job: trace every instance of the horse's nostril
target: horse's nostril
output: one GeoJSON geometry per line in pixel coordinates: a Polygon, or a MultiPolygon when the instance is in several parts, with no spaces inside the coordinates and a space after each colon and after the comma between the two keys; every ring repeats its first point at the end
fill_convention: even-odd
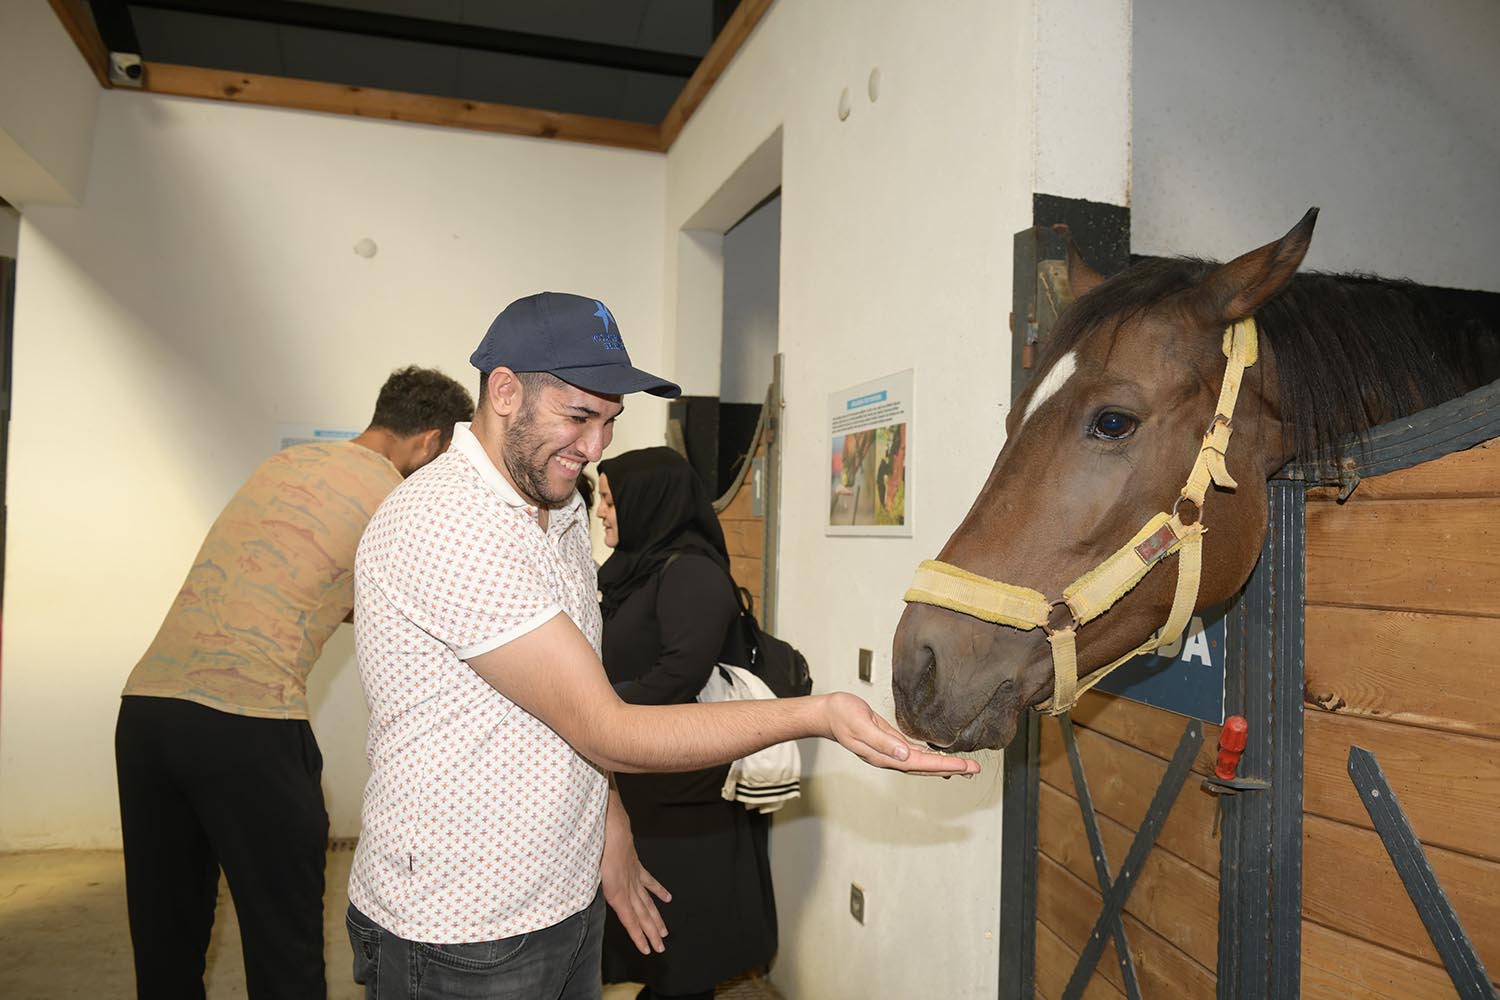
{"type": "Polygon", "coordinates": [[[924,710],[936,700],[938,694],[937,665],[936,655],[930,646],[923,644],[916,649],[916,658],[919,668],[915,676],[915,680],[909,687],[908,693],[912,709],[919,712],[924,710]]]}

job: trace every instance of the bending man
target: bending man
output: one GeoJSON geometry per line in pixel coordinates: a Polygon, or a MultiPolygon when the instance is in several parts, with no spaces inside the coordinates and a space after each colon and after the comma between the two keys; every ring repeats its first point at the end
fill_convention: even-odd
{"type": "Polygon", "coordinates": [[[205,960],[222,866],[239,920],[250,997],[324,998],[323,906],[327,821],[321,786],[322,759],[307,718],[306,679],[324,644],[352,609],[354,551],[375,508],[398,483],[446,449],[455,426],[474,411],[467,389],[437,371],[412,367],[395,372],[382,387],[369,428],[351,441],[294,445],[267,459],[237,491],[213,525],[155,639],[126,683],[115,737],[129,912],[139,997],[203,998],[205,960]]]}
{"type": "Polygon", "coordinates": [[[598,300],[544,292],[513,303],[498,316],[470,360],[481,373],[481,398],[473,424],[456,429],[453,449],[393,492],[370,522],[356,558],[356,643],[361,676],[371,708],[369,751],[372,773],[363,804],[363,829],[351,875],[349,925],[357,978],[372,999],[478,996],[519,1000],[591,1000],[600,996],[600,948],[605,898],[640,948],[661,949],[664,930],[650,893],[670,897],[639,866],[617,794],[610,792],[607,771],[688,771],[728,761],[778,742],[808,736],[831,737],[875,766],[939,774],[974,773],[977,763],[916,750],[859,698],[845,693],[779,701],[647,707],[620,701],[598,658],[601,627],[588,527],[575,481],[587,463],[600,460],[628,392],[676,397],[679,387],[633,367],[611,312],[598,300]]]}

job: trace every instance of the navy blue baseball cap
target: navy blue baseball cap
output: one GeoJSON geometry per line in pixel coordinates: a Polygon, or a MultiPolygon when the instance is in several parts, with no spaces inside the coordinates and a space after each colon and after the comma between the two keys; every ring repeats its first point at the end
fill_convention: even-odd
{"type": "Polygon", "coordinates": [[[597,299],[567,293],[543,292],[512,301],[495,319],[470,359],[475,368],[486,373],[503,366],[517,372],[548,372],[575,386],[601,394],[618,395],[642,391],[661,397],[676,398],[682,393],[678,385],[632,366],[616,321],[608,308],[597,299]]]}

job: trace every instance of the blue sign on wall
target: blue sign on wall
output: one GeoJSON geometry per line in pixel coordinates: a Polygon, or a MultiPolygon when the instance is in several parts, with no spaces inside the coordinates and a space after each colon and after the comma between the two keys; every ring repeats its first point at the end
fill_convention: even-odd
{"type": "Polygon", "coordinates": [[[1215,724],[1222,724],[1224,717],[1225,642],[1225,620],[1229,606],[1221,605],[1192,617],[1183,635],[1152,654],[1139,656],[1120,667],[1097,685],[1098,689],[1215,724]]]}

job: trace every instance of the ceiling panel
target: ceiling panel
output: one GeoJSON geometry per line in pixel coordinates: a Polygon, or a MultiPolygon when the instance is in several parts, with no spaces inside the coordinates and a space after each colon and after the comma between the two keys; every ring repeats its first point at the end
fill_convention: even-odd
{"type": "MultiPolygon", "coordinates": [[[[691,61],[678,75],[587,65],[588,52],[571,53],[583,62],[477,50],[403,38],[390,38],[127,4],[144,60],[480,101],[655,124],[661,120],[686,82],[691,61]]],[[[680,56],[701,57],[712,42],[715,11],[725,17],[723,0],[527,0],[322,0],[317,4],[282,3],[277,0],[241,0],[265,15],[310,6],[451,23],[680,56]]],[[[173,5],[195,7],[191,0],[173,5]]]]}

